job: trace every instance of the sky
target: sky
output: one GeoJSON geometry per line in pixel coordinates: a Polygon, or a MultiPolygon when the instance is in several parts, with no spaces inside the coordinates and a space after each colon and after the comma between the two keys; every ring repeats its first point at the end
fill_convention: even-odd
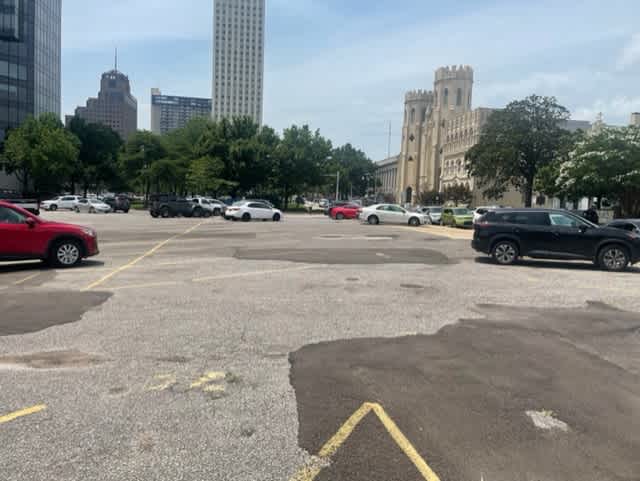
{"type": "MultiPolygon", "coordinates": [[[[264,123],[280,131],[293,124],[308,124],[338,145],[350,143],[366,152],[375,161],[387,156],[389,125],[392,133],[391,154],[399,152],[405,91],[416,89],[432,89],[434,72],[440,66],[469,64],[475,71],[473,107],[502,107],[511,101],[533,94],[556,96],[571,112],[574,119],[593,121],[601,111],[607,124],[627,125],[631,113],[640,109],[640,0],[585,0],[565,2],[554,0],[458,0],[454,2],[415,0],[267,0],[264,123]]],[[[63,0],[63,114],[72,114],[77,105],[83,105],[88,97],[97,95],[101,73],[113,68],[115,47],[119,51],[119,69],[129,76],[138,104],[139,128],[150,128],[150,88],[159,87],[165,94],[204,97],[211,97],[213,0],[63,0]]]]}

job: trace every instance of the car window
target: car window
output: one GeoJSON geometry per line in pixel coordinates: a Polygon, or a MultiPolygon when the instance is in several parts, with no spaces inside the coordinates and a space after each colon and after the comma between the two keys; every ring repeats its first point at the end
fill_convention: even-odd
{"type": "Polygon", "coordinates": [[[255,208],[257,209],[264,208],[262,204],[256,203],[251,203],[247,205],[249,206],[247,207],[251,208],[255,208]]]}
{"type": "Polygon", "coordinates": [[[519,212],[497,213],[489,211],[486,218],[492,222],[509,224],[546,226],[550,225],[549,216],[543,212],[519,212]]]}
{"type": "Polygon", "coordinates": [[[550,213],[549,217],[551,225],[556,226],[573,227],[577,227],[589,225],[587,223],[580,220],[579,218],[564,214],[558,213],[550,213]]]}
{"type": "Polygon", "coordinates": [[[442,213],[442,208],[430,208],[428,209],[429,213],[437,214],[442,213]]]}
{"type": "Polygon", "coordinates": [[[0,206],[0,224],[21,224],[25,222],[25,217],[21,214],[16,211],[15,210],[0,206]]]}
{"type": "Polygon", "coordinates": [[[467,215],[469,214],[469,210],[468,209],[460,208],[458,209],[453,209],[453,213],[456,215],[467,215]]]}
{"type": "Polygon", "coordinates": [[[74,197],[64,197],[60,200],[65,201],[70,201],[74,200],[74,197]]]}
{"type": "Polygon", "coordinates": [[[444,214],[448,214],[446,215],[452,214],[452,210],[450,209],[445,209],[443,212],[444,214]]]}
{"type": "Polygon", "coordinates": [[[406,213],[408,212],[404,209],[398,206],[390,206],[389,209],[390,211],[398,213],[406,213]]]}
{"type": "Polygon", "coordinates": [[[476,212],[477,214],[482,215],[486,214],[488,211],[488,209],[477,209],[476,212]]]}
{"type": "Polygon", "coordinates": [[[380,206],[375,210],[380,211],[386,211],[388,210],[388,206],[384,205],[382,206],[380,206]]]}

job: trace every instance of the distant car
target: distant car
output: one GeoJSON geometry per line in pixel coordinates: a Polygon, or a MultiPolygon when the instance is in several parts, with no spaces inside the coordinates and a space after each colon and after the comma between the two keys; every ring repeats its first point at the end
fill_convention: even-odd
{"type": "Polygon", "coordinates": [[[47,200],[41,203],[41,208],[48,211],[67,210],[74,210],[76,203],[83,197],[72,195],[68,196],[60,196],[51,200],[47,200]]]}
{"type": "Polygon", "coordinates": [[[99,252],[96,232],[91,228],[43,220],[27,211],[21,208],[5,202],[0,202],[0,260],[5,261],[42,259],[57,267],[71,267],[77,265],[85,258],[97,255],[99,252]]]}
{"type": "Polygon", "coordinates": [[[612,228],[620,229],[629,232],[640,234],[640,219],[620,219],[612,222],[607,225],[607,227],[612,228]]]}
{"type": "Polygon", "coordinates": [[[473,227],[473,213],[469,209],[465,208],[444,208],[442,215],[442,225],[445,226],[460,227],[469,228],[473,227]]]}
{"type": "Polygon", "coordinates": [[[195,205],[194,210],[193,217],[204,217],[208,218],[214,215],[214,205],[207,198],[201,197],[194,197],[187,200],[195,205]]]}
{"type": "Polygon", "coordinates": [[[330,217],[337,220],[352,219],[357,219],[359,210],[363,207],[356,204],[350,204],[342,206],[335,207],[330,210],[330,217]]]}
{"type": "Polygon", "coordinates": [[[415,226],[423,225],[429,223],[429,221],[426,215],[418,212],[411,212],[398,205],[390,204],[376,204],[359,210],[359,219],[372,225],[383,224],[395,224],[415,226]]]}
{"type": "Polygon", "coordinates": [[[27,199],[15,197],[4,197],[0,196],[0,200],[4,201],[22,208],[35,215],[40,215],[40,202],[35,199],[27,199]]]}
{"type": "Polygon", "coordinates": [[[183,216],[181,217],[193,217],[197,206],[185,199],[172,194],[155,194],[150,196],[150,202],[149,211],[151,216],[155,218],[159,217],[166,218],[183,216]]]}
{"type": "Polygon", "coordinates": [[[225,211],[228,206],[222,201],[217,199],[208,198],[209,201],[213,209],[213,215],[215,216],[219,216],[223,215],[225,211]]]}
{"type": "Polygon", "coordinates": [[[224,219],[236,221],[240,220],[244,222],[249,222],[255,220],[266,221],[270,220],[276,222],[281,221],[283,216],[281,211],[273,207],[261,202],[251,201],[240,201],[227,208],[224,219]]]}
{"type": "Polygon", "coordinates": [[[474,224],[484,215],[489,211],[492,210],[496,209],[503,208],[502,206],[483,206],[481,207],[477,207],[473,212],[473,224],[474,224]]]}
{"type": "Polygon", "coordinates": [[[107,204],[97,199],[93,198],[91,199],[83,198],[78,201],[73,209],[78,213],[86,212],[91,214],[96,213],[108,213],[112,211],[111,207],[107,204]]]}
{"type": "Polygon", "coordinates": [[[503,265],[514,264],[521,257],[529,257],[543,259],[576,260],[590,260],[603,269],[609,271],[622,271],[630,264],[634,264],[640,261],[640,234],[612,227],[600,227],[568,211],[544,209],[499,209],[486,213],[476,225],[472,245],[475,250],[492,256],[496,263],[503,265]]]}
{"type": "Polygon", "coordinates": [[[324,207],[324,212],[323,210],[324,215],[331,216],[331,210],[334,208],[349,205],[349,202],[343,201],[340,201],[336,202],[327,202],[324,207]]]}
{"type": "Polygon", "coordinates": [[[114,195],[105,196],[102,200],[104,203],[110,206],[112,211],[115,212],[122,211],[120,212],[128,213],[131,206],[131,202],[128,196],[122,194],[113,196],[114,195]]]}
{"type": "Polygon", "coordinates": [[[442,214],[443,208],[440,206],[427,206],[422,208],[422,212],[428,216],[432,224],[436,225],[440,225],[442,221],[442,214]]]}

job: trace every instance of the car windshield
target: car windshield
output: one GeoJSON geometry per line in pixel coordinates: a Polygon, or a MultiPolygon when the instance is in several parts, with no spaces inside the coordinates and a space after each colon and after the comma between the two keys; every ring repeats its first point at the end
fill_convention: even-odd
{"type": "Polygon", "coordinates": [[[429,213],[437,214],[441,214],[442,212],[442,208],[436,207],[428,207],[429,213]]]}
{"type": "Polygon", "coordinates": [[[468,215],[471,213],[468,209],[464,208],[457,208],[453,209],[453,214],[459,216],[468,215]]]}

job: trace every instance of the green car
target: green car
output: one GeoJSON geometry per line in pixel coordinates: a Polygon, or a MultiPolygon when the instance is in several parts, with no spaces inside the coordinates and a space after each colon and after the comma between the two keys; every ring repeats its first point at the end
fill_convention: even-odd
{"type": "Polygon", "coordinates": [[[446,226],[472,228],[473,226],[473,212],[466,208],[444,208],[442,215],[442,225],[446,226]]]}

